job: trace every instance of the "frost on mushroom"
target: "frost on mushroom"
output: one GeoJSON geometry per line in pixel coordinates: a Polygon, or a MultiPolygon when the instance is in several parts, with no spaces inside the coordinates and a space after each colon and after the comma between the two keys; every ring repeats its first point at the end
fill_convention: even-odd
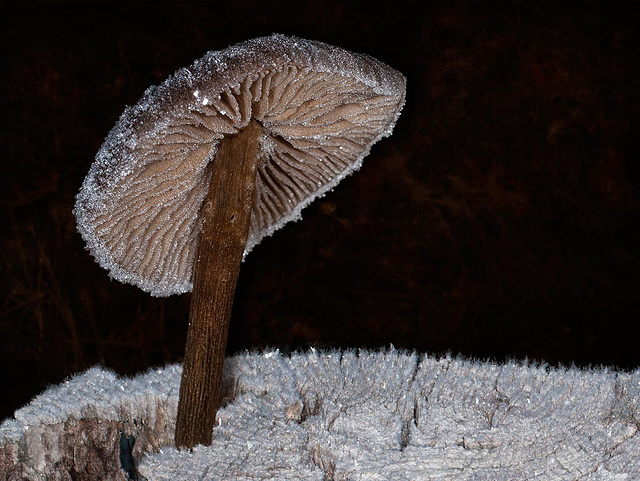
{"type": "Polygon", "coordinates": [[[189,67],[178,71],[160,86],[149,88],[139,102],[125,111],[99,151],[77,197],[74,211],[80,232],[93,256],[117,280],[133,284],[157,297],[191,291],[193,264],[202,222],[199,212],[207,191],[216,152],[221,139],[242,129],[254,118],[263,128],[260,146],[262,160],[258,166],[250,228],[245,255],[264,238],[289,221],[299,218],[301,210],[315,198],[325,193],[347,175],[358,169],[374,143],[390,134],[404,104],[405,80],[400,73],[368,56],[355,54],[327,44],[277,35],[245,42],[219,52],[210,52],[189,67]]]}

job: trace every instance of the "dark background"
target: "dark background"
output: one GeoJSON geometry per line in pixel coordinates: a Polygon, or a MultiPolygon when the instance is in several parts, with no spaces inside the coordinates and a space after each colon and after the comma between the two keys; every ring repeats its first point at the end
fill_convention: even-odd
{"type": "Polygon", "coordinates": [[[320,40],[374,56],[404,73],[408,79],[407,102],[393,136],[376,145],[361,170],[303,212],[304,218],[265,240],[248,257],[241,270],[228,348],[229,353],[274,346],[284,351],[314,347],[385,347],[503,360],[513,358],[581,366],[605,364],[626,370],[640,365],[637,331],[640,307],[639,161],[640,23],[631,3],[605,1],[555,2],[463,2],[181,2],[173,3],[26,1],[0,7],[2,60],[0,209],[0,420],[50,384],[98,363],[126,375],[182,359],[190,295],[159,299],[110,279],[85,250],[71,213],[75,196],[99,146],[126,106],[135,103],[145,89],[209,51],[275,31],[320,40]]]}

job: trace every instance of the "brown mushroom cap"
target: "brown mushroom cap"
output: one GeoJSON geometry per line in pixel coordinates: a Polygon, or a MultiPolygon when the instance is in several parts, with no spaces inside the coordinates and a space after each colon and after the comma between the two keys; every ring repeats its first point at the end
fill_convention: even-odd
{"type": "Polygon", "coordinates": [[[238,132],[253,118],[263,126],[264,134],[260,140],[260,155],[249,234],[245,255],[266,236],[300,216],[300,211],[314,199],[332,189],[342,178],[358,169],[374,143],[390,134],[404,104],[406,80],[399,72],[366,55],[357,54],[323,43],[278,35],[248,41],[217,52],[210,52],[189,67],[181,69],[159,86],[149,88],[137,104],[126,109],[100,149],[77,197],[74,211],[79,230],[96,260],[119,281],[133,284],[158,297],[192,290],[192,273],[198,238],[202,223],[199,213],[206,194],[220,139],[238,132]]]}

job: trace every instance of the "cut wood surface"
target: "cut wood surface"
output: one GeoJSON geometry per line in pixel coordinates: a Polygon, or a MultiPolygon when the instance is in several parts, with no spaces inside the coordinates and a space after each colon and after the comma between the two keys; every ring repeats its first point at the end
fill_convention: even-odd
{"type": "Polygon", "coordinates": [[[141,480],[245,480],[268,479],[291,480],[476,480],[635,480],[640,479],[640,369],[628,374],[609,369],[554,368],[522,363],[493,364],[446,357],[439,358],[391,350],[387,351],[306,352],[288,356],[275,352],[241,354],[226,360],[223,405],[219,412],[211,446],[181,451],[171,447],[181,370],[179,365],[150,371],[133,379],[123,379],[96,367],[44,392],[0,426],[0,479],[114,479],[114,473],[126,480],[119,463],[121,431],[136,438],[132,454],[141,480]],[[102,477],[98,470],[111,470],[102,477]]]}

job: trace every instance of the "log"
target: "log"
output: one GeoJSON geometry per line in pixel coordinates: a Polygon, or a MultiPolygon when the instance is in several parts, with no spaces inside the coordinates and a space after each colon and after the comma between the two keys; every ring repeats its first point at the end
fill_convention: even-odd
{"type": "Polygon", "coordinates": [[[72,479],[71,475],[55,477],[53,469],[77,469],[92,466],[92,479],[117,479],[110,474],[98,475],[95,469],[118,470],[125,480],[119,461],[120,431],[135,438],[132,455],[138,480],[242,479],[320,480],[333,479],[404,480],[442,479],[453,480],[571,479],[598,480],[640,479],[640,369],[625,373],[608,368],[586,369],[552,367],[524,362],[492,363],[449,357],[440,358],[392,350],[378,351],[314,351],[283,356],[280,352],[248,353],[229,358],[225,361],[222,406],[218,413],[211,446],[182,451],[172,447],[181,366],[154,370],[129,380],[95,368],[41,394],[0,426],[0,479],[18,479],[16,472],[30,479],[72,479]]]}

